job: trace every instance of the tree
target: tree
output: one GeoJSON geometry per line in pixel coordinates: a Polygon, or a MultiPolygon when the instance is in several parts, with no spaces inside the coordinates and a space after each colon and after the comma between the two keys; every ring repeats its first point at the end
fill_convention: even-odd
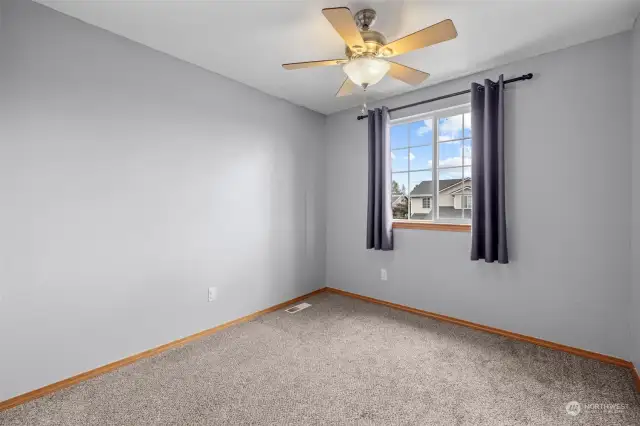
{"type": "Polygon", "coordinates": [[[394,180],[392,180],[392,194],[401,194],[406,195],[406,188],[404,184],[400,187],[399,183],[394,180]]]}
{"type": "Polygon", "coordinates": [[[392,182],[392,194],[399,194],[400,192],[399,184],[394,180],[392,182]]]}

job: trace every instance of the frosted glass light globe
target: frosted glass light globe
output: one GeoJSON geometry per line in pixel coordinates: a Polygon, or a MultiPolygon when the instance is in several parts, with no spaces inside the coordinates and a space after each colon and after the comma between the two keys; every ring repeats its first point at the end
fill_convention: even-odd
{"type": "Polygon", "coordinates": [[[343,66],[343,70],[350,80],[354,83],[364,88],[377,83],[386,75],[390,68],[390,64],[386,61],[378,58],[366,57],[360,57],[349,62],[343,66]]]}

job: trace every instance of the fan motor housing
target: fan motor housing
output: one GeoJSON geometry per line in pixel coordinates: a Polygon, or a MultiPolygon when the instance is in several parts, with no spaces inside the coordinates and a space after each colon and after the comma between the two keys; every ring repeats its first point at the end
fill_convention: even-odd
{"type": "Polygon", "coordinates": [[[381,50],[387,43],[386,39],[382,33],[372,30],[360,31],[365,44],[363,52],[354,52],[347,46],[345,50],[347,57],[351,59],[361,56],[384,56],[381,50]]]}

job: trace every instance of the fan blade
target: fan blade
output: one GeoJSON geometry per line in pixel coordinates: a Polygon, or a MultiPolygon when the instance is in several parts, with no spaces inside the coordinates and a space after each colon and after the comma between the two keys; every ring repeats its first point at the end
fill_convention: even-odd
{"type": "Polygon", "coordinates": [[[284,69],[291,70],[306,68],[316,67],[323,66],[329,66],[343,64],[349,61],[346,59],[335,59],[333,60],[327,60],[313,61],[294,63],[283,64],[282,66],[284,69]]]}
{"type": "Polygon", "coordinates": [[[387,75],[411,85],[418,85],[424,81],[425,79],[429,77],[429,74],[391,61],[388,61],[391,65],[387,75]]]}
{"type": "Polygon", "coordinates": [[[340,97],[344,96],[351,95],[356,87],[356,86],[348,77],[343,83],[338,91],[335,96],[340,97]]]}
{"type": "Polygon", "coordinates": [[[322,12],[325,17],[344,40],[347,45],[354,51],[363,50],[365,46],[364,41],[358,28],[354,21],[351,11],[345,7],[339,7],[337,8],[327,8],[322,10],[322,12]]]}
{"type": "Polygon", "coordinates": [[[389,49],[391,53],[385,56],[395,56],[449,40],[457,37],[457,31],[452,21],[448,19],[387,44],[382,50],[389,49]]]}

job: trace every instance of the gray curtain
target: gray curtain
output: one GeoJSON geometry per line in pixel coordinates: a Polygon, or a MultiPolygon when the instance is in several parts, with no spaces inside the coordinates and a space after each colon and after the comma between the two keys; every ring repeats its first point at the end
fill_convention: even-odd
{"type": "Polygon", "coordinates": [[[472,237],[471,260],[485,259],[486,262],[508,263],[505,198],[504,135],[504,84],[502,74],[497,83],[485,79],[484,86],[475,83],[471,84],[471,100],[473,137],[472,164],[472,237]]]}
{"type": "Polygon", "coordinates": [[[389,113],[386,107],[368,111],[368,147],[369,151],[368,160],[368,197],[367,220],[367,235],[366,248],[378,250],[393,250],[392,213],[390,194],[391,190],[390,140],[389,133],[389,113]]]}

